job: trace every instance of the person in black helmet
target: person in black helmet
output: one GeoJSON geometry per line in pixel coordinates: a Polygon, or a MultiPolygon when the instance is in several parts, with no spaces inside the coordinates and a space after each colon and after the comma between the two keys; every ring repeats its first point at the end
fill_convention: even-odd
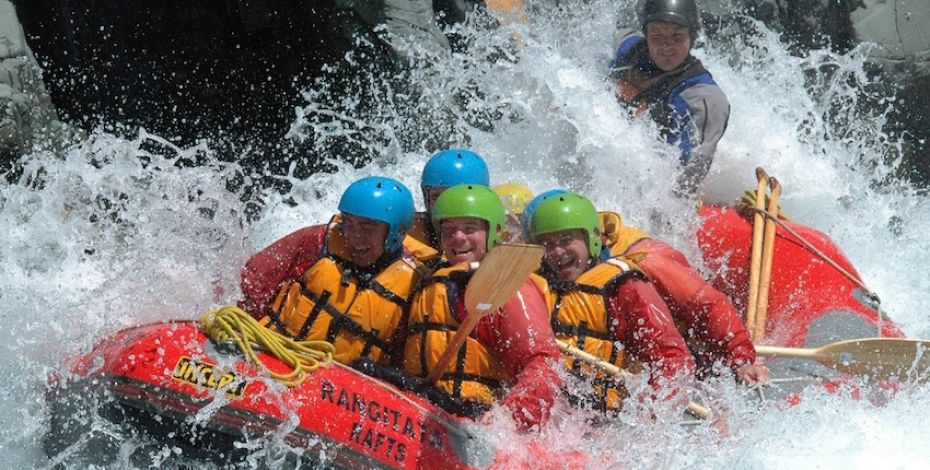
{"type": "Polygon", "coordinates": [[[643,7],[640,29],[624,29],[618,32],[615,42],[615,55],[611,64],[612,75],[617,81],[616,94],[621,101],[630,105],[635,115],[647,114],[658,123],[668,143],[678,146],[681,151],[680,161],[685,169],[678,181],[680,193],[693,193],[708,173],[718,142],[726,130],[730,108],[727,98],[700,61],[691,55],[690,51],[701,28],[696,0],[645,0],[643,7]]]}

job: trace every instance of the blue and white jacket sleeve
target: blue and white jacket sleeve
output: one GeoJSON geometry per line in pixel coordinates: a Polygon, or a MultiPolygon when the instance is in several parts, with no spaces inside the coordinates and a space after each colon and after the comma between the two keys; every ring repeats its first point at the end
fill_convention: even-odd
{"type": "Polygon", "coordinates": [[[686,192],[694,192],[709,172],[717,146],[727,127],[730,110],[730,105],[723,91],[711,80],[703,80],[682,90],[678,97],[686,105],[688,117],[684,120],[691,122],[679,122],[680,133],[678,142],[683,152],[683,172],[679,178],[679,187],[686,192]]]}
{"type": "Polygon", "coordinates": [[[645,40],[643,33],[639,30],[631,28],[622,28],[615,34],[613,42],[613,53],[612,57],[611,68],[618,66],[622,58],[627,55],[635,44],[645,40]]]}

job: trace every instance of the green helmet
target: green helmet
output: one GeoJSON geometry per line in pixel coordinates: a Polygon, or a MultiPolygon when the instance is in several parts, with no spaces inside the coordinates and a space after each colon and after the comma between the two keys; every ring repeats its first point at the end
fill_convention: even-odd
{"type": "Polygon", "coordinates": [[[592,202],[582,195],[575,193],[565,193],[548,199],[540,203],[533,214],[530,224],[530,232],[533,240],[545,234],[567,230],[578,229],[584,230],[588,237],[588,246],[589,252],[593,258],[599,258],[603,245],[601,237],[600,219],[592,202]]]}
{"type": "Polygon", "coordinates": [[[447,189],[437,198],[432,214],[432,220],[437,233],[440,232],[440,222],[445,219],[463,217],[472,217],[486,221],[488,225],[487,246],[488,250],[501,241],[500,232],[504,227],[505,215],[503,206],[498,195],[487,186],[472,184],[461,184],[447,189]]]}

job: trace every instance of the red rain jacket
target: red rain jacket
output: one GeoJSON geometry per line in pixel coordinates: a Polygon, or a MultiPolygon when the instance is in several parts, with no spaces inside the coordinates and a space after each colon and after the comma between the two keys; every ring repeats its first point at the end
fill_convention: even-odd
{"type": "MultiPolygon", "coordinates": [[[[525,430],[544,424],[549,419],[550,411],[562,385],[562,380],[559,374],[560,351],[549,323],[546,303],[539,289],[531,280],[527,280],[513,297],[502,307],[501,312],[483,317],[470,335],[493,351],[511,379],[511,388],[501,403],[508,407],[520,429],[525,430]]],[[[460,289],[456,303],[455,316],[461,323],[467,315],[464,304],[464,289],[460,289]]]]}
{"type": "Polygon", "coordinates": [[[260,319],[270,313],[271,306],[282,285],[296,281],[322,256],[328,224],[320,224],[299,229],[284,237],[249,258],[241,271],[241,288],[244,298],[240,306],[255,318],[260,319]]]}
{"type": "Polygon", "coordinates": [[[616,340],[622,343],[627,351],[638,359],[650,365],[652,371],[650,382],[654,387],[659,388],[676,379],[693,373],[695,367],[693,359],[666,306],[656,289],[647,281],[639,279],[630,279],[621,283],[618,287],[608,298],[608,306],[610,317],[613,321],[616,340]]]}
{"type": "Polygon", "coordinates": [[[637,264],[645,272],[669,307],[673,318],[686,329],[686,335],[701,343],[695,352],[700,366],[705,367],[721,359],[725,365],[734,368],[744,364],[755,363],[756,355],[754,347],[739,315],[724,295],[709,284],[688,262],[683,254],[665,242],[653,239],[643,239],[630,247],[626,253],[644,252],[647,256],[637,264]]]}

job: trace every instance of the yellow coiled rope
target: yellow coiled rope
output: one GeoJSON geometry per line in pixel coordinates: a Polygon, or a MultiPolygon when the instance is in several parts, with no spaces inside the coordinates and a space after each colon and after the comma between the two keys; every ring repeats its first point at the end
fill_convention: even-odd
{"type": "Polygon", "coordinates": [[[236,306],[225,306],[204,315],[200,321],[204,330],[210,339],[217,343],[234,342],[250,362],[266,372],[275,380],[289,387],[299,386],[306,379],[307,374],[332,361],[335,350],[333,344],[325,341],[298,341],[266,328],[244,311],[236,306]],[[268,352],[292,368],[290,373],[282,374],[271,371],[258,357],[255,349],[268,352]]]}
{"type": "MultiPolygon", "coordinates": [[[[755,192],[747,189],[737,205],[738,208],[747,211],[753,211],[756,198],[755,192]]],[[[781,209],[778,205],[777,218],[783,220],[791,220],[781,209]]],[[[767,206],[770,198],[766,194],[765,201],[765,206],[767,206]]]]}

